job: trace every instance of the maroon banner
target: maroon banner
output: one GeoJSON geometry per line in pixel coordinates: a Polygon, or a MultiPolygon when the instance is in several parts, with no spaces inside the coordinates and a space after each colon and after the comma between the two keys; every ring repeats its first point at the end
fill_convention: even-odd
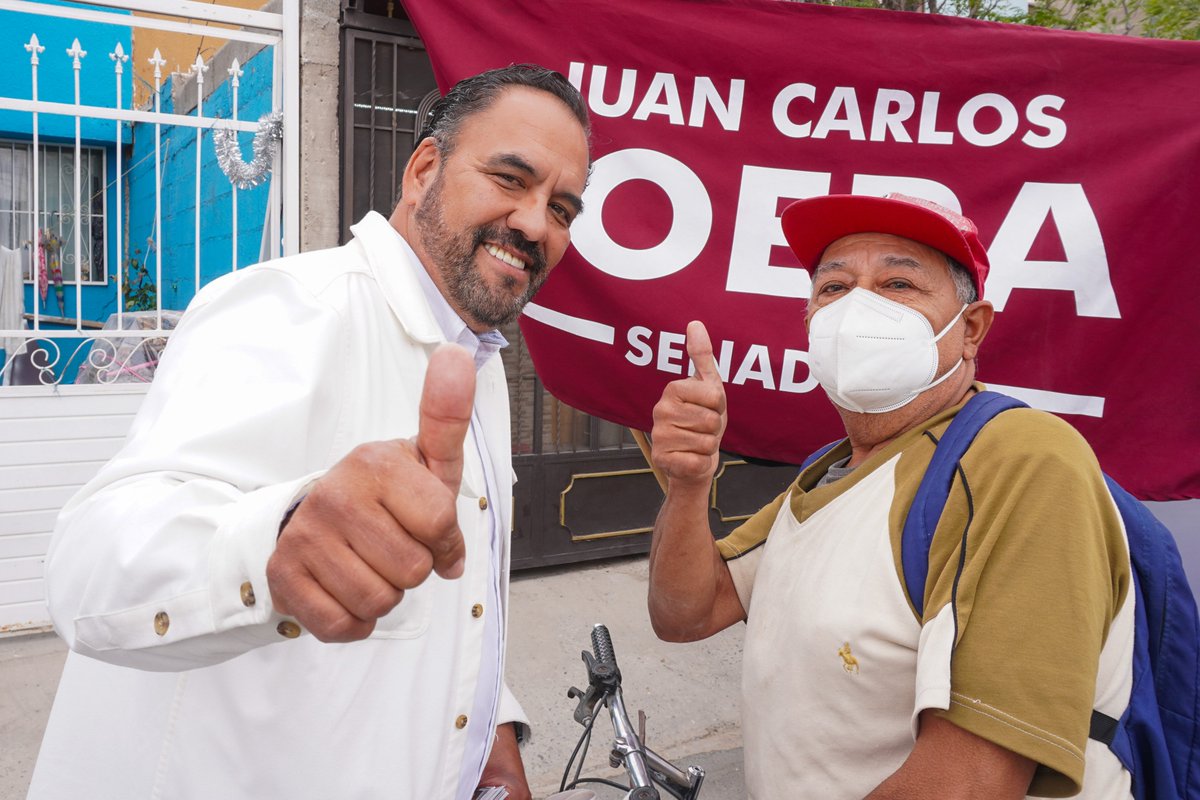
{"type": "Polygon", "coordinates": [[[999,313],[980,358],[980,380],[1064,416],[1088,438],[1107,471],[1142,499],[1200,498],[1200,359],[1196,355],[1200,287],[1200,44],[1035,29],[920,14],[826,7],[770,0],[404,0],[443,86],[484,69],[527,60],[561,70],[581,89],[593,113],[595,168],[569,253],[523,317],[522,328],[544,384],[561,400],[600,417],[645,430],[662,387],[687,372],[683,331],[691,318],[706,322],[726,381],[730,422],[723,446],[732,452],[793,463],[841,433],[840,420],[808,370],[803,318],[810,282],[785,245],[777,216],[791,199],[830,193],[917,194],[961,211],[976,221],[993,265],[985,293],[999,313]]]}

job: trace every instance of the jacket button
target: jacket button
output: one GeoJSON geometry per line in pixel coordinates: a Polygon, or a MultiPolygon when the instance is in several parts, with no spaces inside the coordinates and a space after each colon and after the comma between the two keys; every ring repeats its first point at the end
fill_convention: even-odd
{"type": "Polygon", "coordinates": [[[291,639],[297,638],[301,632],[300,626],[295,621],[286,620],[281,622],[277,626],[277,632],[283,637],[291,639]]]}
{"type": "Polygon", "coordinates": [[[168,630],[170,623],[169,615],[164,611],[160,611],[155,615],[153,624],[155,632],[160,636],[165,635],[168,630]]]}
{"type": "Polygon", "coordinates": [[[240,591],[241,601],[244,606],[249,607],[254,606],[256,602],[255,594],[251,583],[248,581],[241,584],[240,591]]]}
{"type": "Polygon", "coordinates": [[[459,715],[455,721],[455,727],[460,730],[466,727],[469,718],[465,715],[459,715]]]}
{"type": "Polygon", "coordinates": [[[486,497],[482,496],[479,499],[479,508],[482,510],[486,510],[488,507],[488,502],[486,497]]]}
{"type": "Polygon", "coordinates": [[[477,603],[472,606],[471,611],[471,616],[474,618],[480,618],[482,615],[484,610],[482,605],[477,603]]]}

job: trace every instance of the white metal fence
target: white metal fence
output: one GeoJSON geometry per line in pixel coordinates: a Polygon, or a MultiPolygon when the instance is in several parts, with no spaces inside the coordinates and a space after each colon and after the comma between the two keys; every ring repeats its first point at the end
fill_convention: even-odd
{"type": "MultiPolygon", "coordinates": [[[[49,317],[35,301],[21,325],[0,327],[0,340],[18,346],[7,352],[3,371],[11,380],[14,360],[22,358],[23,373],[46,385],[62,382],[64,371],[55,368],[69,363],[73,354],[88,352],[97,382],[112,382],[130,373],[111,360],[115,345],[92,347],[100,337],[90,333],[104,320],[89,320],[84,311],[83,295],[95,253],[85,255],[89,240],[82,226],[93,215],[79,181],[88,171],[81,128],[83,120],[108,120],[114,125],[118,188],[127,165],[122,163],[126,123],[152,123],[155,137],[155,217],[152,241],[154,286],[163,287],[162,197],[164,179],[162,163],[163,128],[170,126],[196,129],[194,287],[199,289],[201,256],[205,238],[201,214],[203,133],[218,130],[259,131],[258,120],[238,120],[236,99],[229,119],[204,114],[204,80],[209,67],[200,55],[192,66],[197,92],[195,113],[164,113],[160,108],[164,61],[156,49],[150,61],[154,67],[153,108],[131,108],[121,80],[130,58],[119,41],[84,43],[77,38],[65,52],[49,52],[32,31],[32,22],[41,17],[62,16],[65,8],[26,0],[0,0],[0,10],[24,13],[31,22],[31,34],[26,44],[31,99],[8,96],[0,88],[0,110],[28,112],[32,134],[32,191],[30,220],[21,239],[22,280],[44,274],[46,258],[57,258],[74,280],[55,291],[74,291],[74,315],[49,317]],[[42,119],[46,114],[74,119],[72,207],[64,215],[73,225],[59,240],[68,246],[61,254],[41,236],[44,198],[40,156],[42,119]],[[71,60],[75,77],[72,101],[44,99],[38,68],[51,57],[71,60]],[[80,93],[80,75],[85,69],[110,70],[116,85],[116,104],[110,108],[91,104],[80,93]],[[65,353],[58,340],[71,340],[72,353],[65,353]],[[35,339],[42,343],[37,350],[27,344],[35,339]]],[[[71,18],[85,22],[258,44],[274,48],[273,109],[282,113],[282,152],[274,166],[263,256],[271,257],[299,249],[299,193],[292,184],[299,176],[299,0],[285,0],[279,13],[179,0],[93,0],[92,5],[174,17],[166,19],[95,9],[70,9],[71,18]],[[212,27],[192,20],[216,23],[235,27],[212,27]]],[[[146,339],[168,337],[170,324],[162,324],[163,291],[157,291],[154,324],[125,331],[125,270],[121,267],[127,243],[122,242],[124,203],[114,207],[116,243],[99,255],[115,254],[115,328],[123,331],[122,338],[146,339]]],[[[235,244],[239,225],[235,188],[232,232],[235,244]]],[[[235,99],[240,72],[230,72],[235,99]]],[[[4,84],[15,88],[20,78],[12,76],[4,84]]],[[[237,268],[236,253],[229,268],[237,268]]]]}
{"type": "MultiPolygon", "coordinates": [[[[201,286],[201,256],[213,238],[230,237],[229,271],[238,268],[238,228],[263,228],[262,258],[299,250],[299,0],[275,2],[276,11],[252,10],[188,0],[91,0],[88,7],[68,7],[24,0],[0,0],[0,11],[16,12],[29,23],[24,75],[8,74],[0,83],[0,111],[27,114],[29,141],[10,145],[9,152],[25,151],[33,177],[26,224],[9,218],[18,268],[0,252],[0,291],[20,291],[22,304],[32,282],[33,301],[16,321],[0,314],[0,347],[5,349],[5,386],[0,389],[0,634],[48,625],[43,599],[42,565],[57,509],[118,449],[153,373],[153,365],[185,301],[201,286]],[[235,58],[221,77],[207,75],[216,59],[198,56],[191,67],[196,107],[180,113],[161,109],[165,62],[157,49],[151,57],[153,89],[149,106],[135,109],[123,88],[131,56],[120,43],[121,31],[141,31],[271,47],[271,111],[282,119],[282,146],[273,163],[266,219],[243,220],[233,186],[231,228],[217,237],[200,209],[205,177],[201,162],[213,157],[213,139],[220,130],[263,132],[259,119],[239,119],[237,95],[242,64],[235,58]],[[150,309],[131,313],[126,307],[127,207],[123,178],[133,167],[124,161],[129,129],[137,125],[138,135],[153,135],[153,220],[132,220],[153,230],[144,264],[146,281],[153,281],[154,301],[150,309]],[[164,188],[195,180],[191,286],[183,287],[175,309],[164,308],[164,188]],[[41,173],[46,164],[41,131],[50,116],[74,121],[74,142],[57,137],[52,147],[74,184],[52,196],[41,173]],[[194,176],[163,174],[170,130],[193,129],[197,138],[194,176]],[[38,281],[48,256],[57,256],[65,309],[73,296],[74,314],[49,315],[38,302],[38,281]],[[79,37],[60,52],[37,38],[38,21],[55,17],[86,23],[93,41],[79,37]],[[99,168],[81,129],[110,122],[116,155],[115,176],[99,168]],[[117,86],[115,104],[95,104],[80,89],[85,70],[105,70],[117,86]],[[66,98],[53,97],[41,74],[52,58],[69,60],[74,85],[66,98]],[[233,96],[232,113],[222,119],[205,111],[206,89],[224,80],[233,96]],[[84,292],[112,292],[116,310],[105,320],[88,318],[84,292]],[[89,181],[117,185],[117,202],[90,207],[89,181]],[[86,226],[112,217],[116,241],[93,245],[86,226]],[[43,240],[46,227],[64,252],[52,251],[43,240]],[[113,38],[96,41],[95,30],[112,28],[113,38]],[[76,383],[65,368],[73,359],[79,364],[76,383]],[[42,221],[67,219],[66,227],[53,228],[42,221]]],[[[7,163],[16,170],[16,154],[7,163]]]]}

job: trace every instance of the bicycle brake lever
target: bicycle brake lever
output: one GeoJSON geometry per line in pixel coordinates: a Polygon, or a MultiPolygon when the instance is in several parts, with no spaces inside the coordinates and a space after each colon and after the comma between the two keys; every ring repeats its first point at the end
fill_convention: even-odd
{"type": "Polygon", "coordinates": [[[581,655],[587,668],[589,680],[589,686],[585,692],[571,685],[567,693],[568,698],[580,698],[573,715],[574,719],[580,724],[586,727],[594,718],[596,706],[601,702],[608,691],[603,678],[597,678],[597,668],[604,665],[598,665],[591,653],[582,650],[581,655]]]}

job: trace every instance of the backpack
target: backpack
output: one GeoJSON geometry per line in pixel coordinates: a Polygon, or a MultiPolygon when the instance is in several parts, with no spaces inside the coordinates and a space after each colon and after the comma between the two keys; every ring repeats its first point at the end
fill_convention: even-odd
{"type": "MultiPolygon", "coordinates": [[[[1172,533],[1137,500],[1105,474],[1104,478],[1125,525],[1131,562],[1135,603],[1135,634],[1131,693],[1128,707],[1118,721],[1093,709],[1089,737],[1106,744],[1132,776],[1132,795],[1139,800],[1166,800],[1193,798],[1200,794],[1200,696],[1200,617],[1172,533]]],[[[907,593],[918,614],[922,614],[930,545],[960,461],[983,425],[1002,411],[1027,405],[1023,401],[987,390],[976,394],[963,406],[937,444],[906,519],[901,538],[901,559],[907,593]]],[[[818,450],[804,462],[804,469],[838,444],[842,439],[818,450]]]]}

